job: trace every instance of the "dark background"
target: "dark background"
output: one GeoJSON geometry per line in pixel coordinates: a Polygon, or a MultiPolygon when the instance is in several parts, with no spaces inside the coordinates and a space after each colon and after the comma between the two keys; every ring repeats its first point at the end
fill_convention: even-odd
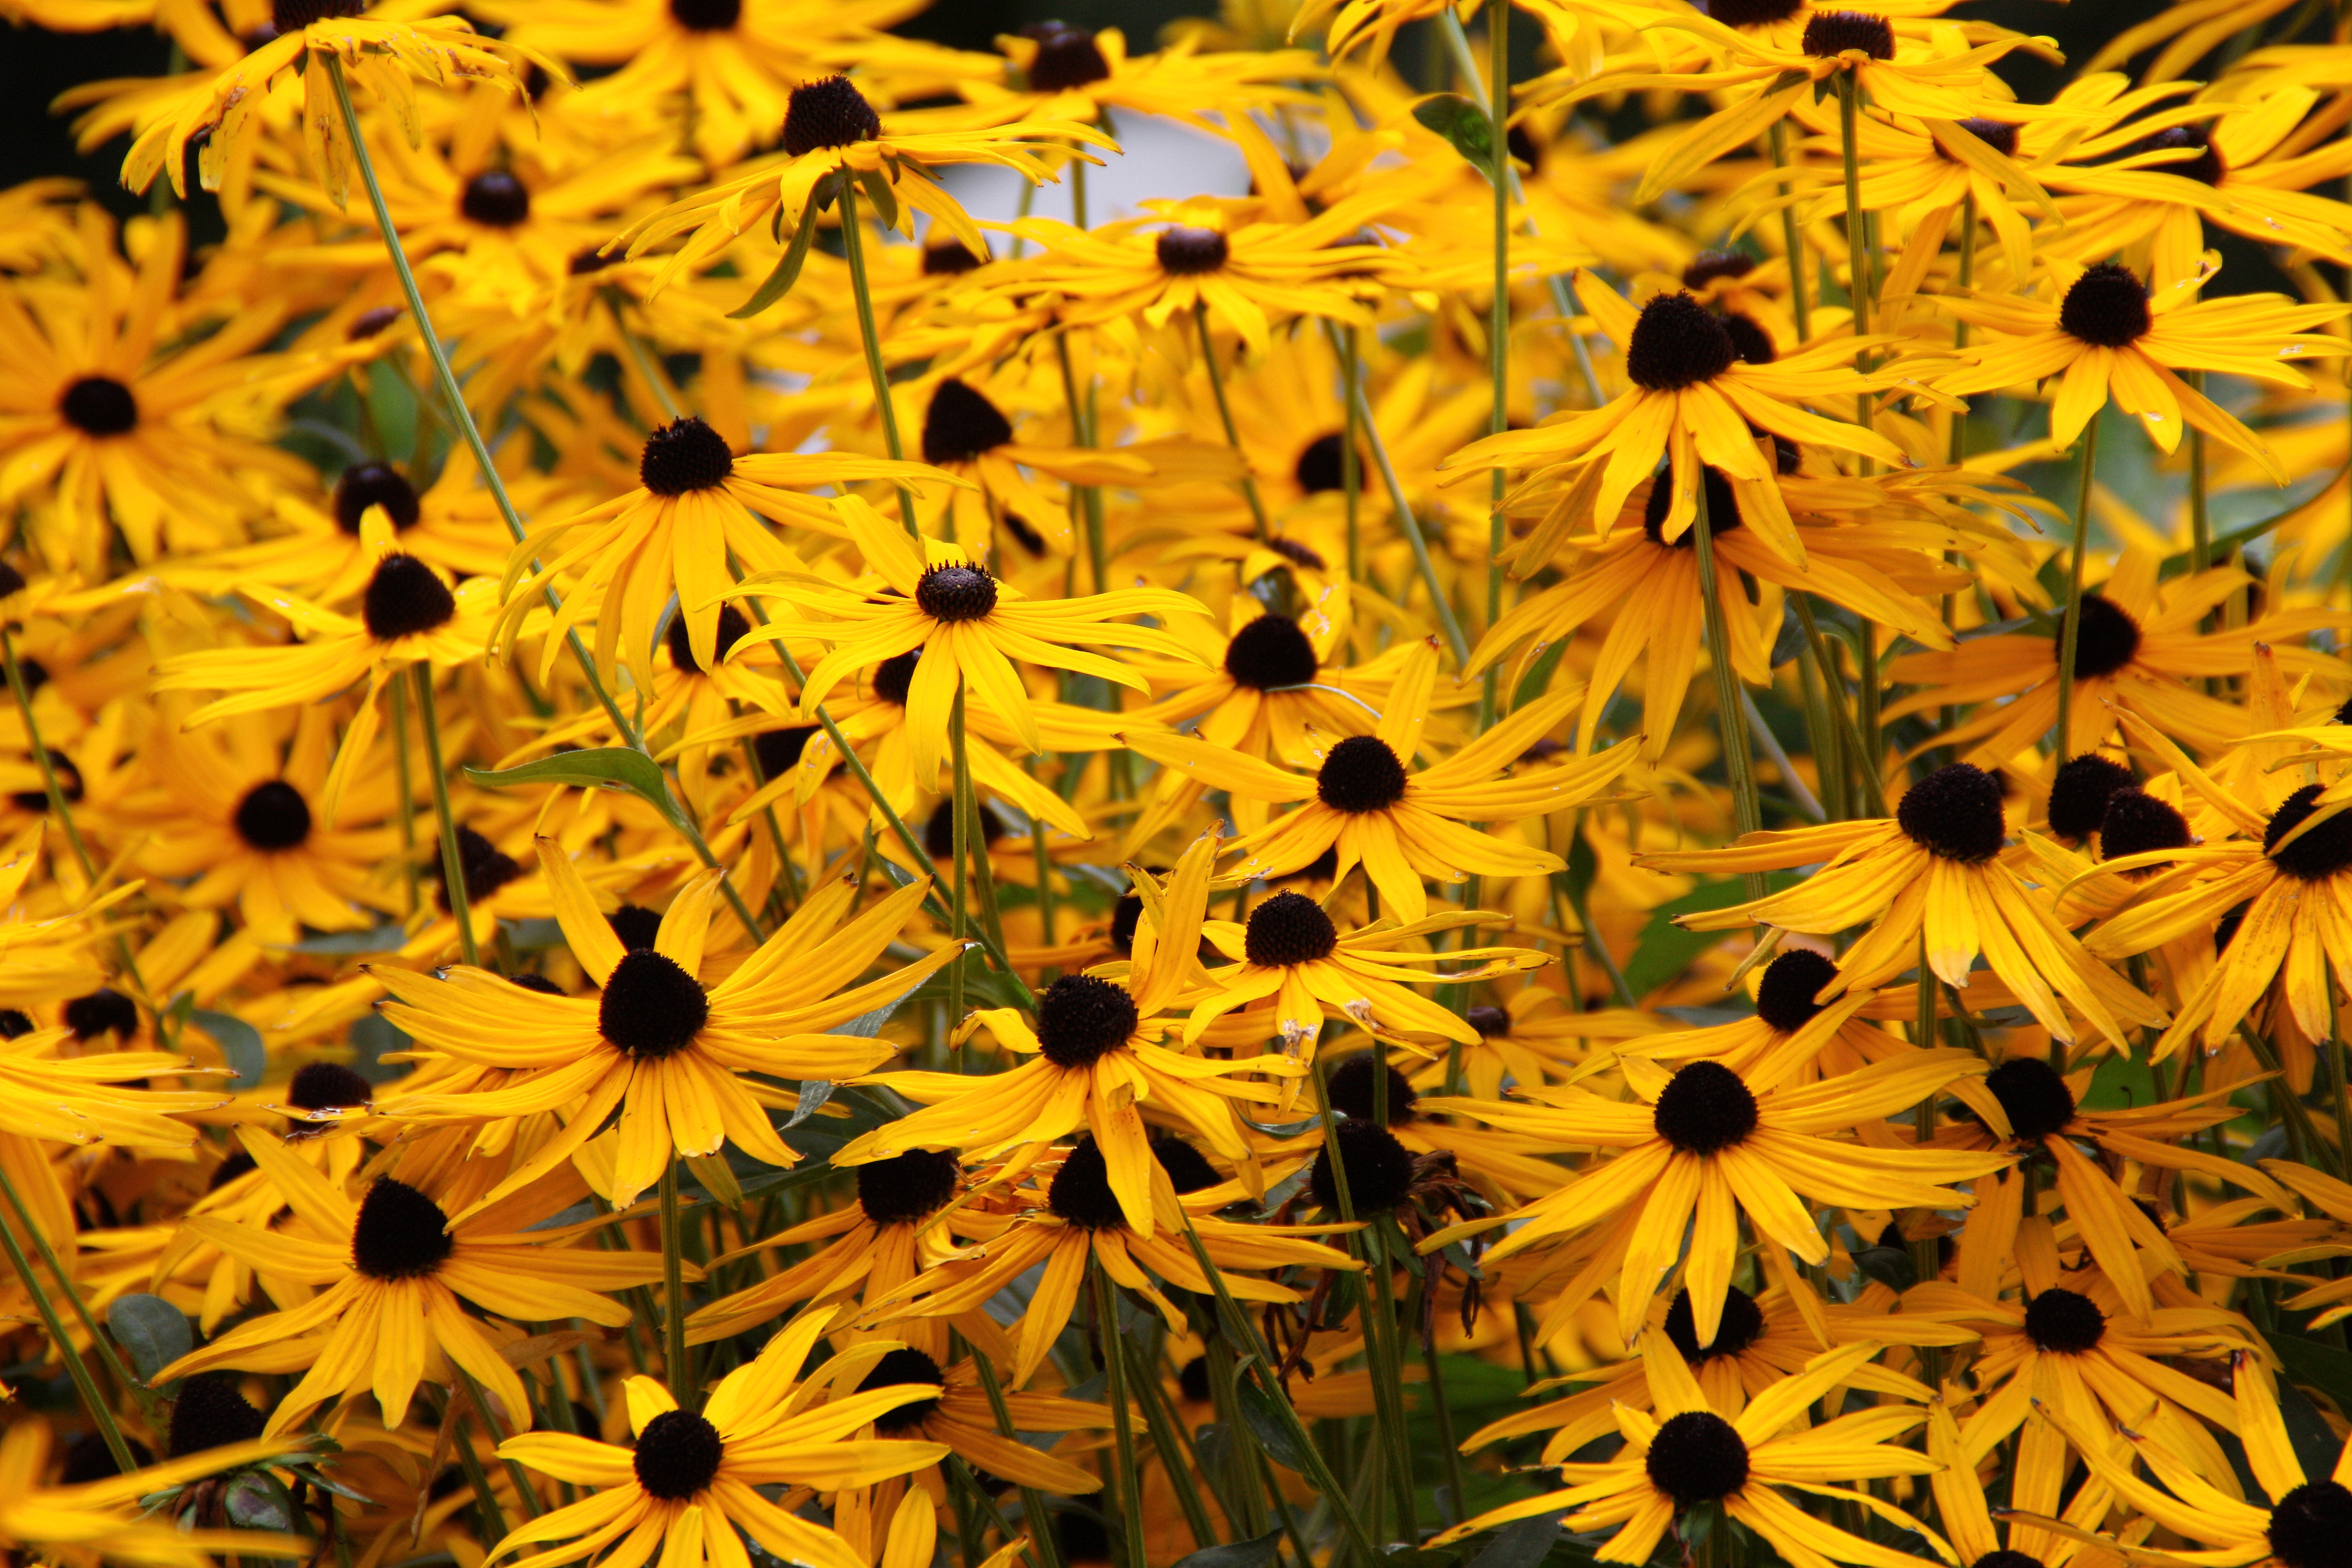
{"type": "MultiPolygon", "coordinates": [[[[20,26],[0,33],[0,188],[44,175],[72,174],[126,214],[144,205],[118,189],[117,175],[125,142],[120,140],[87,157],[75,154],[66,121],[48,112],[47,104],[61,89],[100,78],[161,75],[169,66],[169,44],[145,28],[67,36],[20,26]]],[[[987,48],[995,35],[1046,19],[1124,27],[1133,47],[1147,47],[1163,24],[1180,16],[1213,14],[1213,0],[944,0],[906,26],[902,31],[964,47],[987,48]]],[[[2080,58],[2120,30],[2164,8],[2165,0],[2078,0],[2067,6],[2038,0],[1969,0],[1956,12],[2053,37],[2072,58],[2080,58]]],[[[2045,100],[2064,79],[2061,70],[2021,57],[2004,70],[2023,99],[2045,100]]],[[[1423,57],[1414,39],[1402,40],[1397,58],[1409,68],[1423,57]]],[[[1535,29],[1522,22],[1517,30],[1531,42],[1535,29]]],[[[1532,67],[1531,53],[1517,69],[1532,67]]]]}

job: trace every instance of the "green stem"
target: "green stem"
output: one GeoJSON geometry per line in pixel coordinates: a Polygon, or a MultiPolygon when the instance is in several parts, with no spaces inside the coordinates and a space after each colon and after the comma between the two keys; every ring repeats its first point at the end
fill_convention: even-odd
{"type": "Polygon", "coordinates": [[[406,914],[413,921],[424,905],[415,824],[413,765],[410,752],[407,684],[396,679],[390,683],[390,707],[395,754],[396,781],[400,797],[400,816],[406,893],[406,914]]]}
{"type": "Polygon", "coordinates": [[[1140,1471],[1129,1417],[1125,1383],[1125,1356],[1120,1350],[1115,1293],[1098,1258],[1089,1249],[1087,1268],[1092,1286],[1097,1331],[1108,1383],[1108,1398],[1118,1464],[1118,1491],[1122,1521],[1119,1560],[1128,1568],[1146,1568],[1144,1529],[1140,1490],[1140,1471]]]}
{"type": "Polygon", "coordinates": [[[1196,1457],[1189,1438],[1167,1405],[1159,1376],[1143,1342],[1131,1335],[1118,1335],[1118,1342],[1128,1363],[1128,1371],[1147,1430],[1197,1548],[1207,1548],[1220,1542],[1194,1474],[1196,1457]]]}
{"type": "Polygon", "coordinates": [[[687,1307],[684,1289],[677,1173],[678,1162],[674,1151],[661,1175],[658,1192],[665,1293],[665,1379],[680,1408],[692,1411],[701,1404],[692,1376],[687,1337],[687,1307]]]}
{"type": "Polygon", "coordinates": [[[446,765],[441,744],[431,665],[422,660],[410,667],[425,742],[440,838],[446,904],[456,922],[461,956],[467,966],[478,966],[479,961],[457,826],[450,805],[446,765]]]}
{"type": "MultiPolygon", "coordinates": [[[[1361,427],[1381,477],[1401,530],[1405,534],[1443,632],[1458,667],[1468,664],[1470,651],[1450,602],[1440,584],[1426,542],[1370,408],[1363,382],[1359,373],[1348,389],[1361,427]]],[[[1333,331],[1326,322],[1326,332],[1333,331]]]]}
{"type": "MultiPolygon", "coordinates": [[[[340,57],[329,53],[325,58],[326,68],[362,184],[368,195],[391,262],[434,370],[437,386],[514,542],[520,544],[528,534],[464,397],[443,344],[434,328],[387,205],[362,132],[340,57]]],[[[566,633],[566,641],[586,681],[620,735],[633,748],[643,750],[643,742],[612,698],[575,628],[566,633]]],[[[561,602],[551,587],[543,591],[551,611],[560,609],[561,602]]]]}
{"type": "Polygon", "coordinates": [[[68,1300],[114,1383],[131,1393],[151,1420],[157,1415],[158,1399],[122,1362],[79,1292],[47,1236],[34,1223],[28,1209],[5,1168],[0,1166],[0,1191],[34,1244],[38,1256],[68,1300]]]}
{"type": "Polygon", "coordinates": [[[965,969],[969,952],[965,948],[969,926],[968,872],[974,824],[966,812],[971,783],[966,742],[966,690],[960,678],[950,710],[950,737],[952,758],[951,840],[954,863],[951,880],[950,934],[961,950],[947,973],[947,1009],[950,1028],[962,1020],[965,1005],[965,969]]]}
{"type": "MultiPolygon", "coordinates": [[[[1784,247],[1790,274],[1790,303],[1800,345],[1810,342],[1811,334],[1811,307],[1805,285],[1806,256],[1795,202],[1784,204],[1781,214],[1784,247]]],[[[1776,120],[1769,131],[1769,150],[1776,168],[1785,173],[1790,166],[1785,121],[1776,120]]],[[[1779,190],[1785,198],[1790,194],[1789,180],[1779,181],[1779,190]]]]}
{"type": "Polygon", "coordinates": [[[2081,447],[2080,477],[2072,542],[2067,591],[2058,658],[2058,706],[2054,761],[2061,765],[2072,756],[2072,718],[2080,624],[2082,590],[2096,457],[2099,419],[2095,413],[2084,428],[2081,447]]]}
{"type": "MultiPolygon", "coordinates": [[[[1761,830],[1760,805],[1738,671],[1733,666],[1713,542],[1705,465],[1695,478],[1696,511],[1692,528],[1702,598],[1705,632],[1716,690],[1718,724],[1726,768],[1732,789],[1736,826],[1740,836],[1761,830]]],[[[1766,890],[1762,874],[1750,872],[1746,879],[1749,899],[1761,898],[1766,890]]]]}
{"type": "MultiPolygon", "coordinates": [[[[508,1436],[474,1376],[454,1358],[446,1358],[463,1386],[472,1407],[478,1415],[495,1447],[503,1444],[508,1436]]],[[[503,1461],[518,1494],[519,1503],[527,1519],[537,1519],[541,1511],[537,1495],[530,1485],[527,1472],[519,1461],[509,1458],[503,1461]]],[[[562,1400],[560,1382],[558,1386],[559,1403],[568,1407],[568,1400],[562,1400]]]]}
{"type": "MultiPolygon", "coordinates": [[[[90,1373],[69,1339],[51,1300],[39,1283],[11,1226],[0,1222],[0,1240],[53,1342],[84,1406],[123,1476],[131,1475],[139,1468],[115,1419],[114,1414],[100,1394],[90,1373]]],[[[37,1232],[11,1185],[7,1190],[10,1201],[27,1234],[37,1237],[37,1232]]]]}
{"type": "MultiPolygon", "coordinates": [[[[1845,232],[1849,251],[1849,292],[1854,335],[1859,338],[1869,333],[1872,300],[1872,261],[1859,190],[1858,131],[1859,93],[1853,71],[1841,71],[1836,79],[1840,109],[1845,203],[1845,232]]],[[[1859,422],[1867,424],[1867,394],[1858,395],[1859,422]]]]}
{"type": "Polygon", "coordinates": [[[1246,454],[1239,438],[1210,327],[1205,302],[1195,301],[1194,317],[1202,355],[1228,444],[1244,461],[1244,468],[1237,484],[1250,510],[1256,539],[1263,544],[1271,537],[1270,524],[1253,474],[1248,470],[1246,454]]]}
{"type": "MultiPolygon", "coordinates": [[[[1058,1544],[1052,1529],[1045,1497],[1034,1488],[1020,1488],[1030,1542],[1029,1554],[1034,1568],[1062,1568],[1058,1544]]],[[[1018,1436],[994,1365],[976,1346],[971,1352],[985,1396],[990,1403],[998,1435],[1009,1440],[1018,1441],[1018,1436]]]]}
{"type": "Polygon", "coordinates": [[[1864,797],[1860,804],[1874,816],[1885,816],[1884,795],[1874,770],[1865,767],[1860,760],[1867,756],[1860,729],[1843,697],[1842,677],[1828,641],[1821,630],[1809,599],[1801,592],[1789,595],[1823,685],[1824,700],[1833,714],[1843,745],[1853,752],[1855,762],[1852,776],[1862,785],[1864,797]]]}
{"type": "MultiPolygon", "coordinates": [[[[888,458],[903,461],[904,453],[892,392],[882,360],[864,254],[864,238],[856,204],[856,180],[842,171],[832,177],[839,200],[844,248],[865,358],[888,458]]],[[[898,489],[902,521],[909,536],[921,539],[915,500],[903,483],[898,489]]]]}

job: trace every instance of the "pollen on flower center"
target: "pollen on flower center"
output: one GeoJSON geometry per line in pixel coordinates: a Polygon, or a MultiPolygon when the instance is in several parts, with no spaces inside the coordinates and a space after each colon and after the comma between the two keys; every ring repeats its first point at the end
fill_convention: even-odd
{"type": "Polygon", "coordinates": [[[373,1183],[361,1203],[352,1238],[352,1265],[370,1279],[391,1282],[430,1275],[452,1254],[455,1240],[446,1231],[447,1216],[438,1204],[416,1188],[385,1176],[373,1183]]]}
{"type": "Polygon", "coordinates": [[[2104,1337],[2107,1322],[2103,1312],[2088,1297],[2069,1289],[2055,1288],[2034,1294],[2026,1305],[2024,1327],[2027,1336],[2040,1351],[2079,1355],[2095,1348],[2104,1337]]]}
{"type": "Polygon", "coordinates": [[[1360,735],[1345,738],[1337,743],[1326,757],[1318,774],[1317,792],[1318,799],[1332,809],[1354,816],[1381,811],[1396,804],[1405,794],[1407,780],[1403,763],[1388,743],[1375,736],[1360,735]]]}
{"type": "Polygon", "coordinates": [[[1984,1086],[1999,1101],[2018,1140],[2034,1142],[2058,1133],[2074,1119],[2077,1107],[2073,1091],[2049,1064],[2034,1057],[2019,1056],[2003,1062],[1986,1075],[1984,1086]]]}
{"type": "Polygon", "coordinates": [[[58,402],[59,414],[70,424],[89,436],[108,437],[123,434],[133,428],[140,419],[136,396],[126,384],[104,375],[89,375],[76,380],[66,388],[58,402]]]}
{"type": "Polygon", "coordinates": [[[1217,230],[1181,225],[1162,231],[1155,241],[1155,255],[1163,271],[1173,276],[1195,275],[1213,271],[1224,265],[1230,253],[1226,237],[1217,230]]]}
{"type": "MultiPolygon", "coordinates": [[[[1704,465],[1703,471],[1710,536],[1717,538],[1744,527],[1736,495],[1727,478],[1712,465],[1704,465]]],[[[1664,546],[1664,529],[1674,498],[1674,475],[1670,468],[1662,470],[1654,479],[1643,510],[1643,532],[1651,544],[1664,546]]],[[[1697,536],[1695,520],[1673,543],[1672,548],[1691,549],[1696,545],[1697,536]]]]}
{"type": "Polygon", "coordinates": [[[2059,323],[2062,330],[2084,343],[2120,349],[2138,340],[2151,329],[2152,320],[2145,290],[2137,275],[2120,264],[2103,262],[2090,267],[2070,286],[2060,306],[2059,323]]]}
{"type": "MultiPolygon", "coordinates": [[[[856,1393],[866,1393],[883,1388],[943,1384],[944,1375],[939,1363],[924,1352],[908,1346],[887,1352],[856,1385],[856,1393]]],[[[940,1408],[940,1397],[935,1395],[914,1400],[874,1418],[877,1432],[884,1436],[901,1436],[915,1430],[940,1408]]]]}
{"type": "Polygon", "coordinates": [[[1065,1068],[1086,1068],[1129,1039],[1137,1026],[1139,1016],[1134,999],[1125,989],[1107,980],[1086,974],[1066,974],[1055,981],[1038,999],[1036,1033],[1045,1058],[1065,1068]]]}
{"type": "Polygon", "coordinates": [[[1717,1062],[1701,1060],[1684,1066],[1664,1088],[1654,1108],[1654,1126],[1658,1135],[1678,1151],[1706,1156],[1743,1142],[1759,1125],[1759,1105],[1752,1091],[1736,1072],[1717,1062]]]}
{"type": "Polygon", "coordinates": [[[388,463],[372,460],[351,465],[338,479],[331,505],[339,531],[353,539],[360,535],[367,508],[380,505],[395,531],[404,531],[418,522],[422,511],[417,493],[408,479],[388,463]]]}
{"type": "MultiPolygon", "coordinates": [[[[2137,623],[2125,611],[2094,591],[2081,597],[2074,671],[2076,680],[2112,674],[2128,665],[2139,648],[2142,636],[2137,623]]],[[[2053,641],[2053,660],[2063,647],[2063,641],[2053,641]]]]}
{"type": "Polygon", "coordinates": [[[733,456],[726,439],[698,416],[686,416],[651,431],[643,448],[639,472],[644,489],[656,495],[673,496],[719,487],[733,472],[733,456]]]}
{"type": "Polygon", "coordinates": [[[1897,826],[1917,845],[1944,858],[1968,864],[1989,860],[2000,852],[2006,836],[2000,785],[1990,773],[1969,763],[1954,763],[1938,770],[1907,790],[1896,810],[1897,826]]]}
{"type": "Polygon", "coordinates": [[[1244,625],[1229,639],[1223,668],[1237,685],[1263,691],[1313,682],[1319,665],[1313,645],[1293,617],[1269,612],[1244,625]]]}
{"type": "Polygon", "coordinates": [[[529,220],[531,204],[530,192],[510,171],[488,168],[475,174],[467,183],[460,196],[460,211],[467,219],[490,227],[513,228],[529,220]]]}
{"type": "Polygon", "coordinates": [[[710,32],[730,29],[739,23],[742,0],[669,0],[669,9],[673,17],[682,26],[691,31],[710,32]]]}
{"type": "MultiPolygon", "coordinates": [[[[1328,1105],[1353,1120],[1380,1122],[1373,1102],[1375,1064],[1372,1053],[1367,1050],[1349,1057],[1330,1076],[1328,1089],[1328,1105]]],[[[1417,1119],[1417,1093],[1404,1075],[1394,1067],[1381,1062],[1386,1077],[1385,1125],[1392,1127],[1407,1124],[1417,1119]]]]}
{"type": "Polygon", "coordinates": [[[1392,1211],[1407,1199],[1413,1181],[1412,1155],[1391,1131],[1367,1118],[1336,1121],[1330,1129],[1330,1139],[1310,1169],[1309,1188],[1317,1204],[1328,1213],[1341,1213],[1338,1185],[1331,1169],[1331,1153],[1336,1147],[1346,1176],[1349,1204],[1357,1216],[1392,1211]]]}
{"type": "Polygon", "coordinates": [[[1849,52],[1860,52],[1875,60],[1891,59],[1895,48],[1890,22],[1883,16],[1853,11],[1817,12],[1806,24],[1801,44],[1807,54],[1818,58],[1832,58],[1849,52]]]}
{"type": "Polygon", "coordinates": [[[2101,859],[2111,860],[2145,853],[2185,848],[2193,837],[2186,818],[2172,805],[2136,788],[2118,792],[2108,800],[2100,832],[2101,859]]]}
{"type": "Polygon", "coordinates": [[[384,555],[368,582],[362,599],[362,621],[370,635],[381,643],[436,629],[455,617],[455,596],[446,583],[421,559],[403,552],[384,555]]]}
{"type": "Polygon", "coordinates": [[[799,158],[820,149],[841,147],[877,139],[882,132],[878,114],[846,76],[835,75],[793,88],[790,97],[782,135],[782,146],[789,156],[799,158]]]}
{"type": "Polygon", "coordinates": [[[629,950],[608,976],[600,1004],[599,1029],[608,1042],[631,1057],[661,1060],[690,1044],[709,1020],[709,998],[698,980],[670,957],[648,947],[629,950]]]}
{"type": "Polygon", "coordinates": [[[908,1223],[929,1216],[953,1198],[961,1180],[961,1165],[955,1151],[910,1150],[898,1155],[855,1166],[858,1201],[868,1219],[877,1225],[908,1223]]]}
{"type": "Polygon", "coordinates": [[[1795,1033],[1823,1011],[1825,1005],[1814,1000],[1819,992],[1837,977],[1837,967],[1832,960],[1810,949],[1790,948],[1778,954],[1768,965],[1759,983],[1756,1004],[1759,1016],[1772,1028],[1782,1033],[1795,1033]]]}
{"type": "Polygon", "coordinates": [[[650,1496],[668,1501],[684,1501],[703,1490],[714,1480],[723,1458],[724,1443],[716,1427],[700,1414],[674,1408],[656,1415],[639,1434],[632,1465],[640,1486],[650,1496]]]}
{"type": "Polygon", "coordinates": [[[951,563],[929,567],[918,581],[914,599],[924,614],[940,622],[956,623],[975,620],[987,616],[997,607],[998,583],[982,566],[968,563],[951,563]]]}
{"type": "Polygon", "coordinates": [[[1664,1319],[1664,1330],[1687,1363],[1696,1365],[1708,1360],[1739,1354],[1758,1339],[1764,1330],[1763,1315],[1751,1296],[1735,1286],[1727,1286],[1716,1339],[1703,1346],[1697,1342],[1695,1312],[1688,1289],[1678,1290],[1664,1319]]]}
{"type": "Polygon", "coordinates": [[[292,1076],[287,1093],[288,1104],[304,1110],[345,1110],[362,1108],[372,1102],[373,1091],[367,1080],[348,1066],[336,1062],[318,1061],[306,1064],[292,1076]]]}
{"type": "Polygon", "coordinates": [[[1714,379],[1727,371],[1738,359],[1736,347],[1719,318],[1686,292],[1671,292],[1654,297],[1643,308],[1624,353],[1625,373],[1636,384],[1652,391],[1673,391],[1714,379]]]}
{"type": "Polygon", "coordinates": [[[960,379],[949,376],[937,384],[927,412],[921,439],[923,460],[935,466],[953,462],[967,462],[1013,439],[1011,423],[992,400],[960,379]]]}
{"type": "Polygon", "coordinates": [[[313,825],[311,810],[299,790],[282,780],[268,780],[248,790],[236,809],[232,820],[236,833],[249,847],[264,851],[280,851],[299,847],[309,838],[313,825]]]}
{"type": "Polygon", "coordinates": [[[2352,1559],[2352,1491],[2332,1479],[2320,1479],[2294,1488],[2273,1506],[2266,1534],[2273,1553],[2288,1568],[2344,1568],[2352,1559]]]}
{"type": "Polygon", "coordinates": [[[1748,1446],[1731,1424],[1709,1411],[1684,1411],[1663,1422],[1645,1457],[1645,1470],[1652,1483],[1680,1509],[1728,1498],[1741,1489],[1750,1473],[1748,1446]]]}
{"type": "Polygon", "coordinates": [[[1091,30],[1059,22],[1048,22],[1023,29],[1039,47],[1027,72],[1029,88],[1039,92],[1060,92],[1108,79],[1112,72],[1091,30]]]}
{"type": "Polygon", "coordinates": [[[2050,795],[2047,816],[2051,831],[2062,837],[2078,840],[2085,838],[2101,826],[2109,800],[2118,792],[2136,787],[2129,769],[2096,753],[2070,758],[2055,772],[2050,795]]]}
{"type": "Polygon", "coordinates": [[[2321,784],[2305,784],[2289,795],[2272,816],[2264,832],[2264,851],[2282,870],[2305,881],[2319,881],[2352,867],[2352,812],[2342,813],[2323,822],[2290,843],[2281,844],[2287,835],[2315,814],[2321,784]]]}
{"type": "MultiPolygon", "coordinates": [[[[672,616],[664,637],[675,668],[686,674],[705,674],[705,667],[697,660],[693,651],[690,628],[683,613],[672,616]]],[[[723,662],[728,653],[751,630],[748,620],[733,605],[724,605],[719,610],[714,637],[713,665],[723,662]]]]}
{"type": "Polygon", "coordinates": [[[1245,956],[1250,963],[1266,967],[1294,966],[1329,957],[1338,942],[1336,928],[1327,912],[1313,900],[1294,891],[1283,891],[1265,900],[1250,913],[1245,931],[1245,956]]]}

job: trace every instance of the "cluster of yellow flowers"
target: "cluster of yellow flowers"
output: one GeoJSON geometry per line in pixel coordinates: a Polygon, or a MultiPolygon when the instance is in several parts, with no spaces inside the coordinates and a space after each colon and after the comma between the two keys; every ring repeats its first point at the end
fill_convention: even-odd
{"type": "Polygon", "coordinates": [[[58,1563],[856,1568],[1569,1568],[1573,1565],[2352,1568],[2352,10],[2318,0],[2185,0],[2110,37],[2048,103],[2021,101],[2000,70],[2056,48],[1931,0],[1241,0],[1154,43],[1055,22],[963,52],[893,33],[922,0],[0,0],[19,27],[158,30],[184,70],[67,92],[84,145],[123,144],[133,217],[58,179],[0,193],[0,1552],[58,1563]],[[1148,122],[1228,154],[1250,189],[1089,212],[1088,186],[1148,122]],[[2293,292],[2227,291],[2218,246],[2293,292]]]}

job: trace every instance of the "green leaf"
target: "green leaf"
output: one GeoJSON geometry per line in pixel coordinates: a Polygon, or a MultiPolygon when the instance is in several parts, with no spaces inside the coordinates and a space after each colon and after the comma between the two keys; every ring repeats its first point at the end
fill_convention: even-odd
{"type": "Polygon", "coordinates": [[[813,243],[820,205],[813,190],[788,246],[773,269],[744,304],[730,313],[730,319],[747,319],[757,315],[782,299],[793,286],[803,267],[813,243]]]}
{"type": "Polygon", "coordinates": [[[1513,710],[1542,696],[1547,692],[1568,646],[1569,638],[1558,638],[1534,660],[1510,697],[1513,710]]]}
{"type": "Polygon", "coordinates": [[[1470,1568],[1537,1568],[1559,1539],[1564,1510],[1516,1521],[1497,1531],[1485,1549],[1471,1561],[1470,1568]]]}
{"type": "Polygon", "coordinates": [[[117,1298],[108,1308],[108,1328],[116,1341],[129,1353],[133,1369],[142,1381],[152,1380],[158,1370],[186,1353],[193,1346],[193,1332],[187,1316],[180,1309],[155,1295],[134,1293],[117,1298]]]}
{"type": "Polygon", "coordinates": [[[857,176],[858,183],[874,210],[877,219],[886,228],[896,228],[899,218],[898,197],[888,179],[879,169],[860,171],[857,176]]]}
{"type": "Polygon", "coordinates": [[[1283,1417],[1289,1413],[1253,1382],[1243,1382],[1237,1389],[1244,1424],[1270,1458],[1297,1473],[1312,1476],[1318,1458],[1307,1453],[1297,1427],[1295,1414],[1286,1422],[1283,1417]]]}
{"type": "Polygon", "coordinates": [[[1265,1568],[1275,1561],[1284,1531],[1278,1528],[1255,1539],[1206,1547],[1196,1551],[1179,1560],[1172,1568],[1265,1568]]]}
{"type": "Polygon", "coordinates": [[[563,784],[615,789],[636,795],[663,814],[671,824],[684,833],[688,824],[670,791],[667,777],[657,764],[644,753],[629,748],[612,747],[562,752],[506,770],[465,769],[467,777],[478,786],[501,789],[536,784],[563,784]]]}
{"type": "Polygon", "coordinates": [[[236,1070],[236,1077],[229,1081],[232,1089],[247,1089],[257,1086],[267,1068],[267,1054],[261,1035],[252,1025],[233,1015],[199,1009],[192,1011],[188,1020],[214,1039],[220,1047],[226,1063],[236,1070]]]}
{"type": "MultiPolygon", "coordinates": [[[[2283,1370],[2282,1394],[2286,1384],[2300,1384],[2317,1391],[2342,1410],[2352,1411],[2352,1352],[2292,1333],[2273,1331],[2267,1336],[2283,1370]]],[[[2335,1461],[2332,1448],[2312,1474],[2326,1475],[2335,1461]]]]}
{"type": "Polygon", "coordinates": [[[1492,121],[1484,107],[1460,94],[1438,93],[1415,103],[1412,113],[1418,123],[1446,140],[1463,158],[1487,177],[1492,179],[1495,141],[1492,121]]]}
{"type": "MultiPolygon", "coordinates": [[[[1748,896],[1744,878],[1704,886],[1655,908],[1623,973],[1629,991],[1638,999],[1679,976],[1704,952],[1724,940],[1727,933],[1723,931],[1685,931],[1672,924],[1672,916],[1722,909],[1745,901],[1748,896]]],[[[1795,873],[1779,872],[1767,877],[1768,889],[1777,891],[1796,882],[1795,873]]]]}

